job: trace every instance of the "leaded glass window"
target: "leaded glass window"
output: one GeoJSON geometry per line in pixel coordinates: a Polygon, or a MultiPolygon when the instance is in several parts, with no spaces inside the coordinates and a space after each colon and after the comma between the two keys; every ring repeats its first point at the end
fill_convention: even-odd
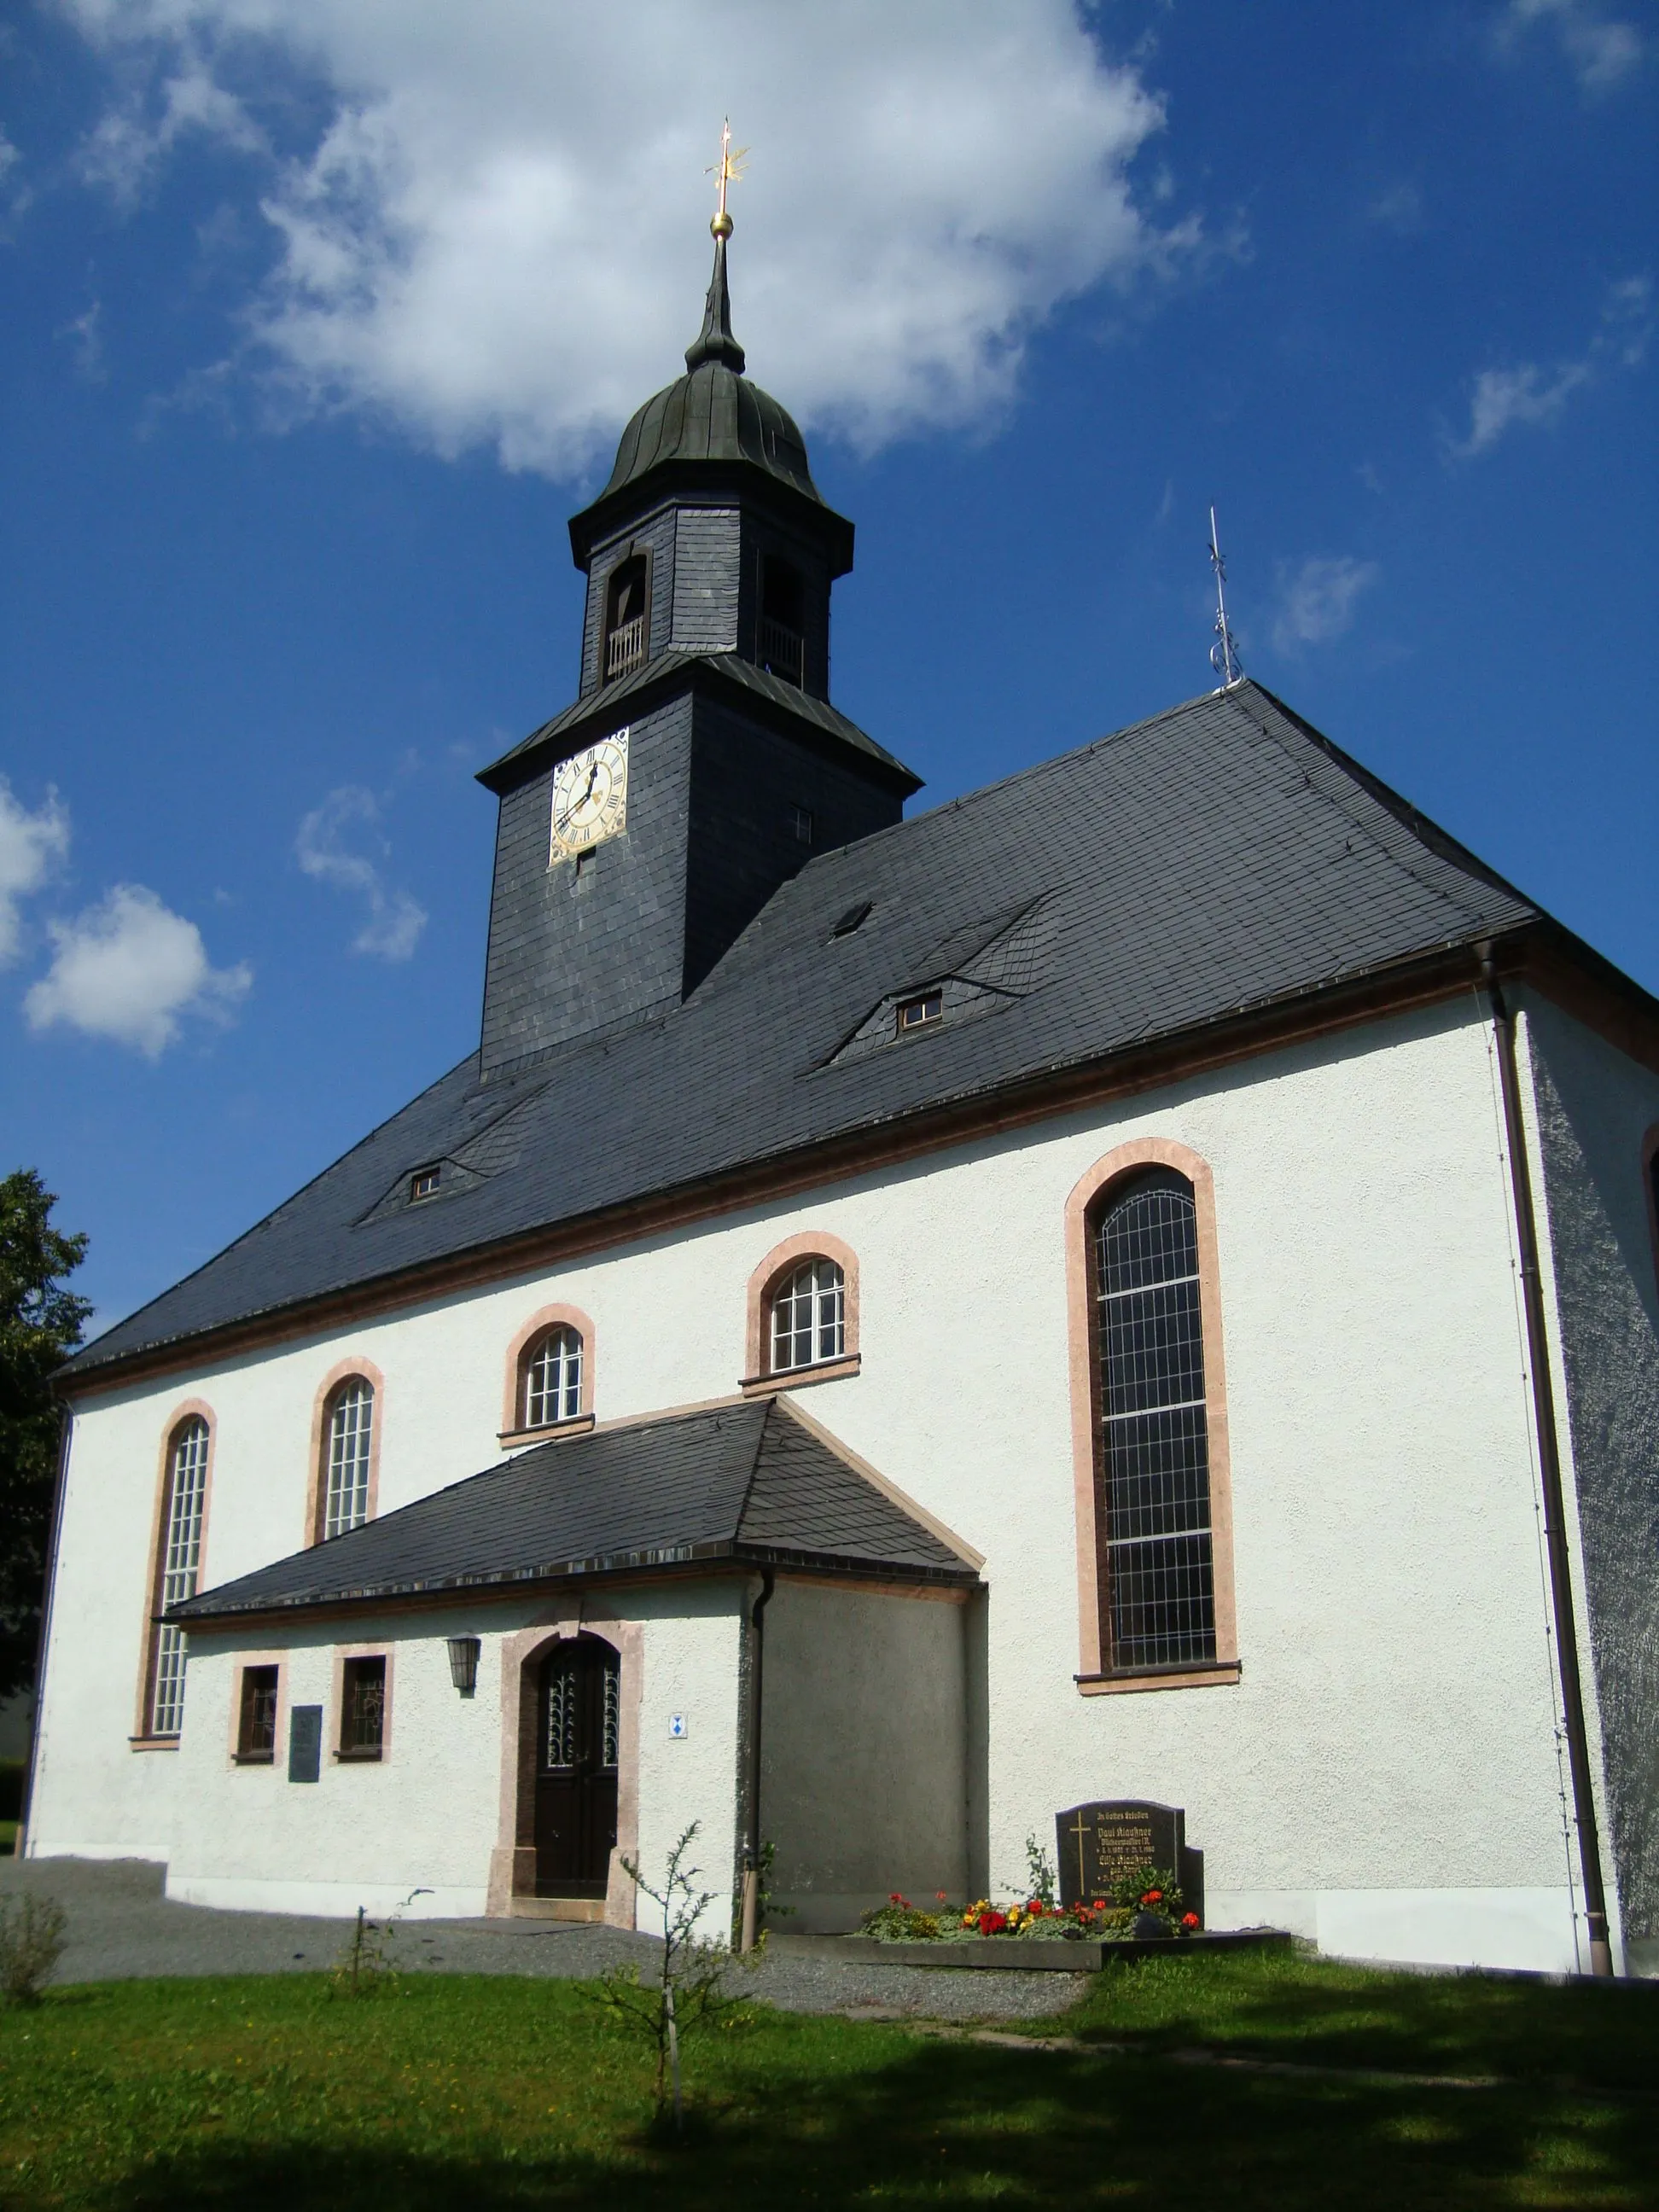
{"type": "Polygon", "coordinates": [[[773,1295],[771,1314],[771,1371],[787,1371],[841,1357],[845,1350],[845,1291],[843,1272],[835,1261],[821,1257],[806,1260],[781,1282],[773,1295]]]}
{"type": "Polygon", "coordinates": [[[326,1540],[347,1533],[368,1520],[374,1392],[371,1382],[359,1376],[347,1382],[331,1401],[326,1440],[326,1485],[323,1534],[326,1540]]]}
{"type": "Polygon", "coordinates": [[[1212,1660],[1216,1650],[1207,1428],[1195,1206],[1191,1184],[1172,1170],[1155,1170],[1120,1188],[1096,1224],[1096,1264],[1101,1435],[1098,1496],[1110,1668],[1130,1669],[1177,1666],[1212,1660]]]}
{"type": "MultiPolygon", "coordinates": [[[[159,1610],[166,1610],[195,1595],[199,1565],[209,1449],[207,1422],[193,1416],[176,1431],[170,1452],[167,1512],[161,1563],[159,1610]]],[[[158,1632],[152,1678],[150,1732],[156,1735],[176,1735],[181,1731],[185,1695],[185,1654],[184,1631],[164,1623],[158,1632]]]]}
{"type": "Polygon", "coordinates": [[[539,1428],[576,1418],[581,1408],[583,1347],[580,1334],[570,1327],[559,1327],[540,1340],[526,1365],[522,1417],[526,1428],[539,1428]]]}

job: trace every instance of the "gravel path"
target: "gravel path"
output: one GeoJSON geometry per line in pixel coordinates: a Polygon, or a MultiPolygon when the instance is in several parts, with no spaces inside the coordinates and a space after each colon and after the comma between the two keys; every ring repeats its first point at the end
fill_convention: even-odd
{"type": "MultiPolygon", "coordinates": [[[[349,1923],[337,1919],[219,1911],[169,1902],[162,1895],[163,1869],[151,1862],[63,1859],[26,1861],[0,1858],[0,1900],[31,1892],[55,1897],[68,1914],[68,1944],[57,1979],[65,1982],[157,1977],[322,1971],[333,1964],[349,1933],[349,1923]]],[[[1084,1978],[1069,1973],[981,1972],[770,1957],[742,1972],[756,1996],[784,2009],[873,2019],[914,2016],[951,2021],[1035,2019],[1063,2012],[1080,1994],[1084,1978]]],[[[394,1941],[398,1964],[406,1971],[592,1977],[630,1957],[647,1961],[658,1949],[652,1938],[600,1926],[514,1920],[422,1920],[403,1922],[394,1941]]]]}

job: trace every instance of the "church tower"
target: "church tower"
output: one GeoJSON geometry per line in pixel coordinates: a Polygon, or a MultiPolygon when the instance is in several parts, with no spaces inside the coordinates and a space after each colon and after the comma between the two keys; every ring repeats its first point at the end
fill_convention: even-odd
{"type": "Polygon", "coordinates": [[[626,427],[605,490],[569,523],[574,560],[588,578],[578,697],[479,777],[501,801],[482,1030],[481,1076],[515,1073],[563,1045],[668,1013],[696,989],[775,890],[814,854],[895,824],[920,781],[829,703],[831,585],[852,568],[854,526],[821,499],[799,431],[784,408],[745,377],[745,354],[732,332],[726,257],[732,218],[720,210],[702,329],[685,355],[686,373],[642,405],[626,427]]]}

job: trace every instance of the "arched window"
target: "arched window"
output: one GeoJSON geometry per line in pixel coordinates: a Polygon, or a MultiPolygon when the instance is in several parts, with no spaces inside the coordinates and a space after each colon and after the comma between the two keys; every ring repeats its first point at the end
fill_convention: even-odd
{"type": "Polygon", "coordinates": [[[647,660],[648,647],[648,566],[644,555],[634,555],[622,562],[611,575],[606,586],[605,618],[602,661],[603,680],[608,683],[629,672],[647,660]]]}
{"type": "Polygon", "coordinates": [[[321,1533],[325,1540],[342,1535],[368,1520],[375,1395],[373,1384],[364,1376],[354,1375],[339,1385],[329,1401],[324,1442],[325,1483],[321,1533]]]}
{"type": "Polygon", "coordinates": [[[1093,1225],[1099,1436],[1096,1528],[1103,1573],[1103,1660],[1109,1669],[1155,1669],[1214,1661],[1217,1650],[1208,1430],[1196,1215],[1193,1185],[1178,1171],[1160,1166],[1115,1186],[1093,1225]]]}
{"type": "MultiPolygon", "coordinates": [[[[205,1419],[193,1413],[178,1425],[169,1443],[156,1578],[156,1611],[163,1611],[195,1595],[199,1569],[210,1453],[210,1430],[205,1419]]],[[[154,1737],[176,1736],[181,1732],[185,1682],[185,1632],[162,1622],[155,1629],[149,1676],[149,1704],[146,1732],[154,1737]]]]}
{"type": "Polygon", "coordinates": [[[519,1423],[525,1429],[538,1429],[575,1419],[582,1413],[583,1342],[576,1328],[562,1324],[551,1328],[532,1341],[521,1359],[519,1423]]]}
{"type": "Polygon", "coordinates": [[[804,585],[800,572],[791,562],[769,553],[763,557],[761,570],[761,601],[757,659],[763,668],[799,687],[804,678],[804,585]]]}
{"type": "Polygon", "coordinates": [[[771,1296],[769,1369],[775,1375],[843,1357],[846,1346],[844,1274],[841,1266],[828,1257],[816,1256],[803,1260],[776,1284],[771,1296]]]}

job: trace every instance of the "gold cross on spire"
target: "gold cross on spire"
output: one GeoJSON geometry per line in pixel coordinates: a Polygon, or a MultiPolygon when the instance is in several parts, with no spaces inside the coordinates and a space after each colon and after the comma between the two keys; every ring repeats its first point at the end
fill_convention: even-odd
{"type": "Polygon", "coordinates": [[[711,233],[718,239],[730,238],[734,225],[727,208],[727,191],[729,183],[741,179],[743,173],[741,164],[750,150],[746,148],[732,148],[729,118],[723,121],[719,162],[704,173],[716,176],[718,182],[718,201],[717,210],[710,223],[711,233]]]}

